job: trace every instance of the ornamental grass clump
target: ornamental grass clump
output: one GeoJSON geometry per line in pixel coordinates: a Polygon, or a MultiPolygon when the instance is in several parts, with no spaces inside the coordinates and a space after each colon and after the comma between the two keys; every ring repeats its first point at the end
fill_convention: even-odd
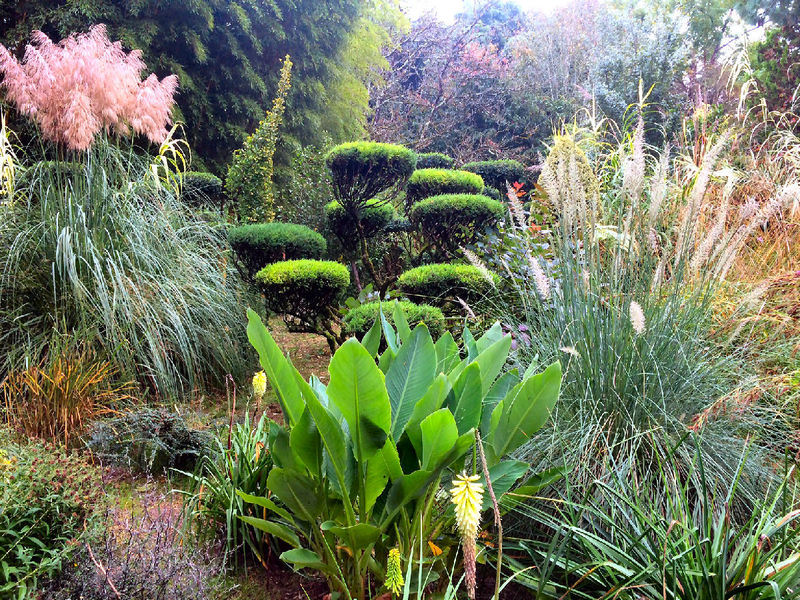
{"type": "Polygon", "coordinates": [[[111,132],[119,136],[143,135],[153,143],[161,144],[167,137],[178,79],[174,74],[160,80],[153,74],[142,80],[146,67],[140,50],[124,52],[121,42],[110,42],[104,25],[96,25],[86,33],[72,35],[55,44],[42,31],[34,31],[21,63],[4,46],[0,45],[0,69],[7,98],[20,112],[36,122],[45,138],[75,151],[86,151],[101,132],[111,132]]]}

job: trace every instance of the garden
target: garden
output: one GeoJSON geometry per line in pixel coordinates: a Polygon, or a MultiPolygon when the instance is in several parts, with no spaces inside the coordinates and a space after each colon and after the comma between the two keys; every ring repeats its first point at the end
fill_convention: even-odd
{"type": "Polygon", "coordinates": [[[414,0],[140,1],[0,1],[0,600],[290,600],[477,600],[800,600],[800,159],[800,3],[796,0],[570,1],[480,0],[453,11],[414,0]]]}

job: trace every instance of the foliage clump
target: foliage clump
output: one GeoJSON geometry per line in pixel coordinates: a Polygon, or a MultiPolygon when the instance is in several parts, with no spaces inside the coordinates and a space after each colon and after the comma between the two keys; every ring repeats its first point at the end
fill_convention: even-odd
{"type": "Polygon", "coordinates": [[[278,132],[283,120],[287,99],[291,86],[292,63],[288,54],[284,59],[277,92],[270,109],[253,134],[246,139],[243,146],[234,152],[227,174],[225,185],[226,193],[236,204],[239,219],[246,222],[258,222],[269,221],[274,217],[273,160],[278,141],[278,132]]]}
{"type": "MultiPolygon", "coordinates": [[[[382,305],[384,316],[389,324],[394,324],[394,319],[392,307],[392,303],[375,301],[363,304],[348,311],[343,320],[344,331],[360,338],[366,334],[379,316],[379,311],[382,305]]],[[[418,304],[407,301],[396,301],[396,305],[402,312],[411,327],[416,327],[419,323],[424,323],[433,337],[438,338],[445,333],[445,320],[442,311],[437,307],[425,304],[418,304]]]]}
{"type": "Polygon", "coordinates": [[[504,193],[507,185],[511,185],[515,183],[523,183],[525,179],[525,168],[523,164],[516,160],[504,159],[502,160],[480,161],[467,163],[462,165],[461,169],[475,173],[482,177],[486,186],[491,187],[504,193]]]}
{"type": "Polygon", "coordinates": [[[303,225],[277,222],[240,225],[229,229],[228,239],[235,253],[251,277],[266,265],[283,260],[306,259],[318,259],[322,257],[327,247],[324,237],[320,234],[303,225]]]}
{"type": "Polygon", "coordinates": [[[574,202],[577,195],[582,194],[586,201],[593,203],[600,193],[600,182],[594,172],[587,156],[571,136],[565,135],[556,135],[548,153],[542,173],[537,181],[539,185],[549,190],[548,200],[558,212],[564,208],[561,204],[570,197],[574,202]],[[557,184],[554,188],[551,181],[547,181],[548,174],[557,184]]]}
{"type": "Polygon", "coordinates": [[[442,254],[451,255],[460,247],[473,243],[483,230],[492,226],[504,217],[506,210],[502,203],[482,195],[460,194],[445,194],[426,198],[412,205],[409,212],[410,221],[418,227],[425,238],[433,243],[442,254]]]}
{"type": "MultiPolygon", "coordinates": [[[[344,207],[337,201],[332,201],[325,206],[325,213],[329,229],[336,235],[346,249],[352,250],[358,247],[358,236],[353,234],[358,233],[358,219],[346,211],[344,207]]],[[[390,204],[373,199],[368,201],[360,212],[360,221],[364,237],[372,238],[385,229],[385,227],[397,217],[394,207],[390,204]]]]}
{"type": "Polygon", "coordinates": [[[419,169],[433,168],[440,169],[452,169],[454,165],[455,161],[453,158],[442,153],[432,152],[428,153],[417,153],[417,163],[416,168],[419,169]]]}
{"type": "Polygon", "coordinates": [[[325,336],[331,348],[335,347],[339,336],[332,326],[338,319],[337,308],[350,282],[349,270],[338,262],[302,259],[277,262],[266,266],[257,273],[255,278],[265,297],[267,308],[274,313],[281,314],[290,330],[294,331],[318,333],[325,336]]]}
{"type": "Polygon", "coordinates": [[[495,276],[473,265],[440,263],[420,266],[405,272],[398,278],[397,288],[415,302],[429,302],[435,305],[441,305],[456,297],[468,302],[478,300],[487,296],[495,285],[495,276]]]}
{"type": "Polygon", "coordinates": [[[483,180],[479,175],[466,171],[447,169],[418,169],[412,174],[408,182],[406,190],[406,203],[408,207],[425,198],[443,194],[480,194],[484,187],[483,180]]]}
{"type": "Polygon", "coordinates": [[[187,202],[190,206],[196,207],[208,205],[221,209],[223,203],[224,185],[221,179],[211,173],[195,171],[188,171],[183,174],[183,180],[182,199],[187,202]]]}
{"type": "Polygon", "coordinates": [[[326,163],[331,175],[335,198],[345,208],[352,213],[380,194],[392,190],[397,190],[403,186],[414,170],[416,163],[416,155],[409,149],[399,145],[373,142],[350,142],[335,147],[326,155],[326,163]]]}

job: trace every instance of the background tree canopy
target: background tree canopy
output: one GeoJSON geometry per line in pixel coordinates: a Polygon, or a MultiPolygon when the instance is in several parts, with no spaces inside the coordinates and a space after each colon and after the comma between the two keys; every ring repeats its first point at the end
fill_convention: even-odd
{"type": "Polygon", "coordinates": [[[368,101],[365,80],[375,77],[385,63],[381,50],[389,39],[384,27],[400,23],[402,18],[392,2],[379,0],[169,0],[0,0],[0,42],[22,54],[31,31],[38,28],[57,40],[96,23],[107,23],[110,39],[120,39],[128,47],[142,49],[147,66],[160,77],[173,72],[179,76],[178,116],[186,125],[186,134],[198,162],[219,174],[233,152],[261,120],[275,92],[283,56],[290,55],[294,65],[294,84],[288,103],[283,140],[275,162],[285,166],[299,145],[320,143],[327,132],[335,141],[363,134],[368,101]]]}

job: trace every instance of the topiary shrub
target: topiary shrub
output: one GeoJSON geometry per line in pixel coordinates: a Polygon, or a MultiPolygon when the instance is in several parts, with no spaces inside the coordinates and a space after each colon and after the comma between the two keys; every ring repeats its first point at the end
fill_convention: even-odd
{"type": "Polygon", "coordinates": [[[425,198],[443,194],[478,194],[483,190],[484,184],[481,176],[466,171],[442,169],[418,169],[412,174],[408,182],[406,190],[406,203],[408,207],[425,198]]]}
{"type": "Polygon", "coordinates": [[[331,261],[307,260],[288,260],[267,265],[256,274],[255,278],[264,293],[267,309],[282,315],[290,331],[317,333],[326,337],[332,350],[334,349],[339,337],[332,325],[339,320],[337,312],[341,300],[350,282],[348,269],[339,263],[331,261]]]}
{"type": "Polygon", "coordinates": [[[505,215],[505,208],[503,204],[486,196],[465,194],[446,194],[427,198],[416,203],[409,209],[409,218],[421,231],[424,237],[432,243],[442,254],[451,255],[460,247],[474,242],[477,234],[486,227],[493,225],[505,215]]]}
{"type": "Polygon", "coordinates": [[[330,172],[335,196],[342,205],[352,212],[354,207],[365,206],[367,202],[383,192],[400,189],[413,172],[416,164],[416,155],[409,149],[399,145],[370,142],[350,142],[334,147],[326,156],[326,163],[330,172]]]}
{"type": "MultiPolygon", "coordinates": [[[[358,226],[356,218],[350,213],[336,200],[325,205],[325,214],[329,228],[337,237],[345,248],[352,251],[358,247],[358,237],[353,233],[357,231],[358,226]]],[[[372,199],[368,201],[360,212],[361,225],[363,229],[363,233],[366,238],[371,238],[385,229],[387,225],[395,219],[396,215],[394,207],[390,204],[372,199]]]]}
{"type": "Polygon", "coordinates": [[[421,153],[417,154],[417,161],[416,168],[419,169],[434,168],[445,169],[449,169],[453,168],[455,162],[453,158],[444,154],[435,152],[429,153],[421,153]]]}
{"type": "MultiPolygon", "coordinates": [[[[418,324],[424,322],[433,338],[437,339],[445,332],[445,321],[443,313],[439,308],[425,304],[417,304],[407,301],[396,301],[397,305],[403,313],[412,329],[418,324]]],[[[378,317],[381,302],[377,301],[360,305],[348,311],[343,320],[343,329],[349,335],[353,335],[361,339],[370,329],[378,317]]],[[[390,324],[394,325],[392,303],[383,302],[383,309],[384,316],[390,324]]]]}
{"type": "Polygon", "coordinates": [[[306,258],[317,259],[322,257],[326,250],[326,242],[322,235],[303,225],[287,223],[272,222],[270,223],[250,224],[231,228],[228,233],[228,238],[232,248],[251,278],[266,265],[279,261],[306,258]]]}
{"type": "Polygon", "coordinates": [[[183,192],[182,197],[185,202],[191,206],[196,207],[207,205],[221,207],[223,203],[223,183],[220,178],[210,173],[204,172],[187,171],[183,176],[183,192]]]}
{"type": "Polygon", "coordinates": [[[475,266],[463,264],[451,264],[442,263],[421,266],[407,271],[400,276],[397,282],[398,289],[416,303],[428,302],[440,306],[446,305],[450,299],[458,297],[467,302],[471,302],[484,297],[492,290],[496,282],[496,276],[475,266]]]}
{"type": "Polygon", "coordinates": [[[505,192],[507,183],[512,184],[516,182],[523,183],[525,179],[525,167],[519,162],[515,160],[494,160],[490,161],[480,161],[467,163],[460,168],[478,174],[483,178],[486,186],[492,187],[501,192],[505,192]]]}
{"type": "Polygon", "coordinates": [[[486,196],[499,201],[503,198],[499,190],[493,187],[489,186],[485,186],[482,192],[482,195],[486,196]]]}

